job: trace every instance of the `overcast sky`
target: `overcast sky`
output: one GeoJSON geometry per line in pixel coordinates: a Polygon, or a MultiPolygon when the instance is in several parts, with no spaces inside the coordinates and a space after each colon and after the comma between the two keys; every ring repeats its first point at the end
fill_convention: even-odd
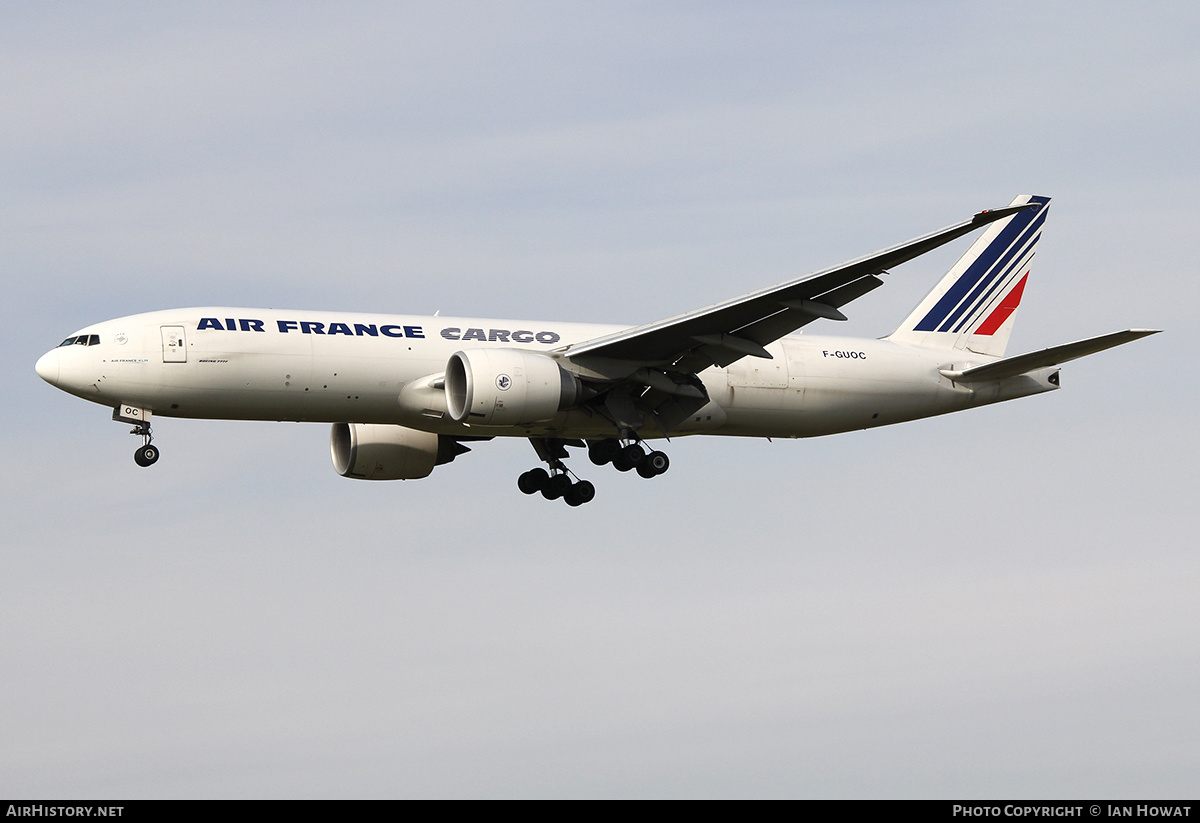
{"type": "MultiPolygon", "coordinates": [[[[1195,3],[677,3],[341,4],[6,3],[0,11],[0,221],[4,533],[0,582],[0,795],[56,798],[446,796],[1195,797],[1200,769],[1200,573],[1194,334],[1197,297],[1200,88],[1200,14],[1195,3]],[[329,464],[328,426],[156,419],[163,459],[149,471],[133,465],[134,439],[102,409],[52,389],[33,373],[35,359],[80,326],[133,312],[190,305],[236,305],[638,323],[676,314],[858,256],[1005,204],[1021,192],[1055,198],[1009,349],[1014,353],[1135,326],[1166,332],[1064,367],[1062,391],[937,419],[809,441],[683,439],[670,444],[671,472],[651,481],[585,465],[599,495],[580,510],[519,494],[514,480],[537,459],[526,441],[492,441],[417,482],[369,483],[339,478],[329,464]]],[[[890,333],[970,240],[896,269],[885,286],[849,307],[850,321],[809,330],[872,337],[890,333]]]]}

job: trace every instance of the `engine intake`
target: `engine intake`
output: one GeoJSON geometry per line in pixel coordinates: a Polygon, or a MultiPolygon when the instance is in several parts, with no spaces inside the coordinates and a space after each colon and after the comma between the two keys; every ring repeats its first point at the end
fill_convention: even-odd
{"type": "Polygon", "coordinates": [[[514,349],[481,349],[458,351],[449,358],[445,374],[447,409],[451,418],[457,422],[497,426],[526,424],[550,419],[560,410],[576,405],[580,392],[578,379],[560,367],[556,361],[546,355],[514,349]]]}

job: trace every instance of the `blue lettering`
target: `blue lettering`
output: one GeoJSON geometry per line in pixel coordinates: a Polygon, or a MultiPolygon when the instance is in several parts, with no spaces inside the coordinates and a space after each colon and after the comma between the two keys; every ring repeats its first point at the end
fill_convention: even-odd
{"type": "Polygon", "coordinates": [[[264,332],[263,325],[263,321],[254,319],[240,319],[239,322],[241,331],[247,331],[264,332]]]}
{"type": "Polygon", "coordinates": [[[296,321],[284,320],[278,320],[277,324],[279,332],[286,333],[290,330],[294,330],[298,327],[296,321]]]}
{"type": "Polygon", "coordinates": [[[347,324],[338,322],[330,324],[328,335],[343,334],[350,336],[354,336],[347,324]]]}
{"type": "Polygon", "coordinates": [[[398,338],[404,337],[403,327],[395,325],[385,325],[380,327],[380,332],[384,335],[389,337],[398,338]]]}
{"type": "Polygon", "coordinates": [[[198,330],[214,329],[217,330],[224,330],[224,329],[219,320],[215,318],[201,318],[197,327],[198,330]]]}
{"type": "Polygon", "coordinates": [[[425,338],[421,327],[415,326],[404,326],[404,330],[407,337],[412,338],[425,338]]]}
{"type": "Polygon", "coordinates": [[[374,324],[366,325],[356,323],[354,327],[355,334],[359,336],[365,335],[374,336],[378,336],[378,330],[374,324]]]}
{"type": "Polygon", "coordinates": [[[307,334],[311,333],[316,334],[324,334],[324,323],[320,322],[301,321],[300,324],[302,333],[307,334]]]}

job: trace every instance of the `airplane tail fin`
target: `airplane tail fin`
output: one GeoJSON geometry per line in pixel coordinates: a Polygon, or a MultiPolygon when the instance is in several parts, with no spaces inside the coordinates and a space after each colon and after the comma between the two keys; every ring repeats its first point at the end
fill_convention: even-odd
{"type": "Polygon", "coordinates": [[[904,321],[887,339],[897,342],[934,348],[965,349],[978,354],[999,357],[1004,354],[1025,286],[1029,270],[1048,210],[1049,197],[1020,195],[1010,205],[1040,203],[1038,208],[1025,210],[991,224],[904,321]]]}

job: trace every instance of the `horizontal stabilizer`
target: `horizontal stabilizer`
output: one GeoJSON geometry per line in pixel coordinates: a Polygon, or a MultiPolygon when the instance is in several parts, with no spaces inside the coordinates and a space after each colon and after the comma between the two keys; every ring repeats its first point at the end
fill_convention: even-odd
{"type": "Polygon", "coordinates": [[[1002,359],[997,361],[960,371],[942,368],[941,373],[955,382],[967,383],[998,380],[1016,376],[1041,368],[1058,365],[1157,333],[1162,330],[1131,329],[1052,347],[1039,351],[1002,359]]]}

